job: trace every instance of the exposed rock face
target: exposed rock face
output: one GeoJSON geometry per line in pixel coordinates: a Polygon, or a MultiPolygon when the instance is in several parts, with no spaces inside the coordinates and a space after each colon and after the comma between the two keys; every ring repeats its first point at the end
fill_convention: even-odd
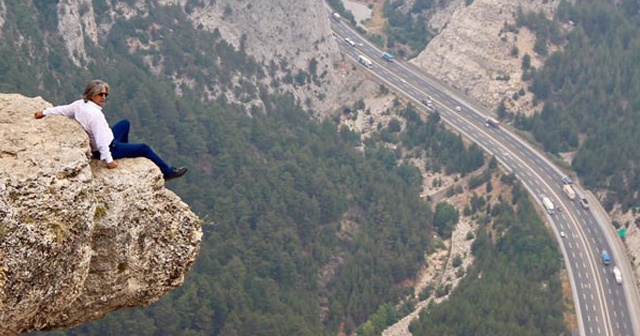
{"type": "Polygon", "coordinates": [[[20,95],[0,95],[0,336],[38,330],[64,328],[103,317],[106,313],[123,307],[146,306],[156,301],[163,295],[181,285],[187,272],[198,254],[202,233],[199,219],[174,193],[166,189],[159,169],[145,158],[119,160],[118,168],[109,170],[99,161],[89,159],[90,150],[87,135],[75,121],[64,117],[50,116],[37,120],[33,118],[33,112],[51,105],[40,98],[27,98],[20,95]]]}
{"type": "MultiPolygon", "coordinates": [[[[260,0],[256,1],[220,0],[179,0],[133,1],[106,3],[98,10],[91,0],[66,0],[57,2],[57,31],[49,33],[59,36],[64,41],[69,57],[76,66],[83,67],[92,62],[88,48],[93,47],[103,48],[100,37],[108,36],[109,31],[117,20],[128,20],[146,17],[160,6],[175,6],[181,9],[195,28],[212,32],[217,29],[223,38],[238,49],[242,48],[259,62],[268,65],[272,62],[281,69],[262,81],[267,88],[280,87],[278,91],[291,93],[318,114],[324,114],[325,110],[333,108],[340,89],[335,84],[333,65],[339,58],[339,49],[331,34],[329,16],[324,2],[315,0],[260,0]],[[295,76],[298,72],[306,72],[316,79],[303,86],[287,85],[282,79],[288,72],[295,76]]],[[[154,39],[150,33],[144,41],[133,39],[127,41],[134,51],[140,45],[150,48],[163,41],[154,39]]],[[[181,77],[175,74],[168,74],[173,77],[178,91],[179,85],[192,83],[193,79],[181,77]]],[[[151,72],[158,73],[161,69],[157,65],[147,64],[151,72]]],[[[0,0],[0,25],[3,19],[2,11],[5,0],[0,0]]],[[[226,98],[235,101],[232,93],[226,92],[226,98]]],[[[212,88],[214,96],[221,93],[212,88]]],[[[164,25],[162,21],[154,25],[164,25]]]]}
{"type": "MultiPolygon", "coordinates": [[[[503,98],[508,98],[528,85],[522,81],[522,58],[525,53],[530,54],[532,66],[538,67],[543,63],[533,50],[535,35],[524,27],[517,32],[504,31],[505,24],[514,25],[517,11],[520,7],[525,13],[531,11],[537,12],[542,11],[551,16],[559,4],[559,0],[533,0],[529,1],[497,0],[475,0],[467,7],[464,0],[451,2],[446,9],[436,14],[429,24],[440,32],[412,62],[442,80],[491,108],[496,107],[503,98]],[[514,58],[512,51],[514,47],[518,48],[518,55],[514,58]]],[[[529,97],[521,99],[526,101],[529,97]]]]}
{"type": "MultiPolygon", "coordinates": [[[[271,60],[278,64],[287,64],[287,68],[294,72],[303,71],[308,72],[312,60],[317,62],[315,74],[320,78],[322,85],[311,84],[302,89],[297,89],[291,86],[284,87],[302,101],[308,100],[318,113],[328,108],[334,108],[335,98],[339,91],[335,84],[333,64],[339,57],[338,47],[331,35],[329,15],[323,1],[311,0],[267,0],[253,1],[221,0],[219,1],[204,1],[202,6],[194,9],[190,15],[195,26],[211,31],[217,28],[225,39],[239,48],[241,41],[245,38],[246,51],[260,61],[268,65],[271,60]],[[325,98],[319,99],[322,94],[325,98]]],[[[186,3],[186,0],[165,0],[165,2],[177,2],[186,3]]],[[[283,85],[282,80],[277,83],[283,85]]]]}

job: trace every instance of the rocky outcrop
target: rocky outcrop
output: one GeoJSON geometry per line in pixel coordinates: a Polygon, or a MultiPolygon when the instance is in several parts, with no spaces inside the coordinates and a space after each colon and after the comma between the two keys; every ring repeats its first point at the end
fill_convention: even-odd
{"type": "Polygon", "coordinates": [[[77,122],[64,117],[50,116],[37,120],[33,118],[33,112],[51,105],[40,98],[27,98],[20,95],[0,94],[0,335],[10,335],[29,331],[65,328],[102,317],[109,312],[123,307],[146,306],[156,301],[163,295],[181,285],[187,272],[198,254],[202,233],[199,219],[179,197],[165,188],[160,171],[153,163],[143,158],[118,160],[118,169],[108,169],[100,162],[89,158],[90,150],[87,136],[77,122]]]}
{"type": "MultiPolygon", "coordinates": [[[[481,102],[487,107],[494,108],[505,98],[509,99],[515,93],[522,89],[526,90],[527,84],[522,81],[522,56],[529,54],[533,67],[540,67],[543,61],[533,50],[535,35],[525,27],[515,31],[505,29],[509,25],[514,26],[517,12],[520,8],[525,12],[545,12],[551,18],[558,5],[560,0],[517,0],[474,0],[468,7],[463,0],[450,2],[448,7],[435,15],[430,22],[430,26],[439,33],[412,62],[452,86],[481,102]],[[513,55],[514,47],[518,50],[517,56],[513,55]]],[[[516,103],[521,109],[530,108],[531,94],[516,103]]]]}
{"type": "MultiPolygon", "coordinates": [[[[276,74],[277,78],[268,79],[275,82],[310,107],[320,114],[327,109],[338,107],[335,101],[340,89],[335,84],[336,80],[332,64],[339,59],[339,50],[331,34],[329,14],[323,1],[309,0],[266,0],[254,1],[220,0],[218,1],[204,1],[202,6],[192,8],[190,16],[195,26],[210,31],[217,29],[225,39],[240,49],[243,40],[247,52],[259,61],[267,65],[271,62],[282,65],[295,75],[300,71],[311,72],[311,64],[315,61],[315,73],[310,74],[320,82],[312,81],[303,87],[288,85],[282,79],[282,73],[276,74]]],[[[189,3],[185,0],[165,0],[164,2],[189,3]]]]}

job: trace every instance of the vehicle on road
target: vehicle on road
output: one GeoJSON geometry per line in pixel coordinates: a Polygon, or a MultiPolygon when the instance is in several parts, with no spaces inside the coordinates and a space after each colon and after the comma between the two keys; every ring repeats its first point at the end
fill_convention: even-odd
{"type": "Polygon", "coordinates": [[[456,106],[455,109],[457,111],[461,111],[461,107],[460,106],[456,106]]]}
{"type": "Polygon", "coordinates": [[[385,52],[380,56],[388,62],[394,62],[394,56],[389,53],[385,52]]]}
{"type": "Polygon", "coordinates": [[[348,37],[345,37],[345,42],[349,45],[353,47],[357,46],[356,45],[355,42],[348,37]]]}
{"type": "Polygon", "coordinates": [[[339,14],[340,13],[334,12],[332,14],[333,19],[337,21],[340,21],[341,17],[339,14]]]}
{"type": "Polygon", "coordinates": [[[566,184],[564,185],[563,186],[563,190],[569,199],[573,201],[575,199],[576,195],[576,194],[571,184],[566,184]]]}
{"type": "Polygon", "coordinates": [[[560,234],[561,238],[565,238],[566,236],[565,232],[564,231],[560,231],[560,234]]]}
{"type": "Polygon", "coordinates": [[[492,127],[499,128],[500,126],[500,122],[494,118],[490,117],[487,117],[485,122],[487,127],[492,127]]]}
{"type": "Polygon", "coordinates": [[[622,274],[620,270],[616,265],[613,269],[613,272],[614,278],[617,284],[620,285],[622,284],[622,274]]]}
{"type": "Polygon", "coordinates": [[[583,193],[583,192],[576,188],[574,188],[574,190],[581,206],[585,209],[589,209],[589,202],[583,193]]]}
{"type": "Polygon", "coordinates": [[[431,99],[423,100],[425,99],[421,100],[422,104],[430,108],[433,108],[433,103],[431,99]]]}
{"type": "Polygon", "coordinates": [[[572,179],[568,176],[563,176],[562,178],[562,182],[565,184],[572,185],[573,183],[572,179]]]}
{"type": "Polygon", "coordinates": [[[555,213],[555,207],[551,200],[548,197],[544,196],[542,198],[542,202],[545,208],[549,215],[554,215],[555,213]]]}
{"type": "Polygon", "coordinates": [[[603,264],[605,265],[609,265],[611,260],[610,257],[610,256],[606,250],[603,250],[601,254],[603,264]]]}
{"type": "Polygon", "coordinates": [[[362,64],[369,68],[371,68],[373,64],[369,59],[362,55],[359,55],[358,57],[358,61],[362,64]]]}
{"type": "Polygon", "coordinates": [[[581,206],[585,209],[589,209],[589,203],[587,199],[583,197],[579,200],[581,206]]]}

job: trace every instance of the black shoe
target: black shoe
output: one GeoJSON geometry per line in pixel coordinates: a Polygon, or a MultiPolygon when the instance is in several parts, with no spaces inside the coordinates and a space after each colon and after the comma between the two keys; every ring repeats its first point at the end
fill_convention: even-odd
{"type": "Polygon", "coordinates": [[[182,167],[178,168],[172,168],[172,172],[163,176],[165,180],[166,181],[167,181],[181,177],[187,173],[188,169],[187,167],[182,167]]]}

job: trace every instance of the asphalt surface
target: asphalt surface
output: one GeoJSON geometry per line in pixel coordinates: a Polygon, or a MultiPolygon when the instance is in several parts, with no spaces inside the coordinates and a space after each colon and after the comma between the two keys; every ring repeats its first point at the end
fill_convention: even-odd
{"type": "Polygon", "coordinates": [[[638,296],[625,252],[609,222],[607,215],[588,192],[583,192],[592,204],[588,209],[584,209],[577,200],[571,200],[562,192],[564,173],[543,155],[503,125],[497,127],[487,124],[487,117],[493,117],[480,104],[408,64],[398,61],[388,62],[381,58],[382,51],[359,36],[348,24],[329,15],[334,36],[345,56],[373,75],[426,110],[438,110],[443,120],[496,157],[506,169],[514,173],[542,208],[542,197],[549,197],[557,209],[553,216],[545,212],[558,241],[570,279],[580,335],[640,335],[638,324],[638,296]],[[623,272],[623,285],[617,284],[612,271],[614,266],[619,266],[623,272]],[[609,265],[604,265],[601,257],[602,251],[607,251],[613,259],[609,265]],[[371,67],[367,67],[357,61],[362,54],[374,63],[371,67]],[[347,36],[353,43],[347,43],[347,36]]]}

